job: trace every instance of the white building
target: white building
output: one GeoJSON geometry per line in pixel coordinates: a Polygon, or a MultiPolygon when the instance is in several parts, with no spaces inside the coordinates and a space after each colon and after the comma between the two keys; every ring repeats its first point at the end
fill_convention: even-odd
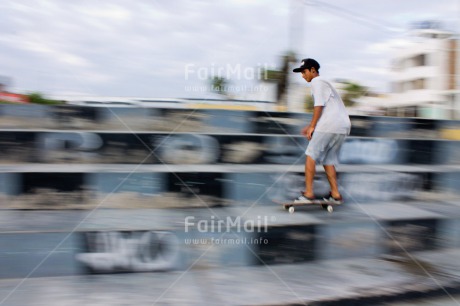
{"type": "Polygon", "coordinates": [[[388,115],[405,116],[412,116],[441,119],[458,119],[460,106],[458,96],[457,76],[459,69],[459,63],[458,42],[451,32],[441,30],[439,24],[435,22],[424,22],[416,25],[411,33],[411,40],[397,51],[392,62],[393,79],[392,84],[392,93],[387,101],[385,106],[388,115]]]}

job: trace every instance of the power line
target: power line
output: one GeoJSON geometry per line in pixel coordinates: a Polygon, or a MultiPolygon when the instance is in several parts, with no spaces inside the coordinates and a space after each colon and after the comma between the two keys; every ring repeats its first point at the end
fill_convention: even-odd
{"type": "Polygon", "coordinates": [[[393,32],[397,31],[396,28],[374,18],[371,19],[368,17],[351,10],[318,0],[304,0],[304,4],[311,6],[315,6],[320,9],[322,8],[333,14],[337,15],[341,17],[348,18],[355,22],[376,28],[380,30],[384,30],[388,32],[393,32]]]}

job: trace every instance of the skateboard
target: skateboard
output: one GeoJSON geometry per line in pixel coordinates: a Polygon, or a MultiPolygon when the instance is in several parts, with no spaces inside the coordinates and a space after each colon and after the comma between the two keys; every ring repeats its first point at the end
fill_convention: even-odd
{"type": "Polygon", "coordinates": [[[319,199],[315,200],[314,200],[310,203],[300,203],[288,202],[282,203],[284,209],[289,211],[289,213],[293,214],[295,210],[295,206],[296,206],[319,205],[330,213],[332,213],[334,209],[333,206],[337,205],[341,205],[341,204],[319,199]]]}

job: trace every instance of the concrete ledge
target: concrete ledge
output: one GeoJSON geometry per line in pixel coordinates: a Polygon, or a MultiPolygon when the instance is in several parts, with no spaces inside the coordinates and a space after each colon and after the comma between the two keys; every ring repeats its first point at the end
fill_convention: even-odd
{"type": "MultiPolygon", "coordinates": [[[[247,164],[166,164],[162,165],[128,164],[48,164],[26,164],[0,165],[0,173],[95,173],[99,172],[112,173],[143,173],[147,172],[164,173],[168,173],[172,172],[177,173],[197,172],[220,173],[267,173],[304,172],[304,165],[247,164]]],[[[364,165],[361,164],[357,165],[339,165],[337,170],[341,173],[370,173],[393,172],[426,173],[456,173],[460,172],[460,165],[364,165]]],[[[323,166],[317,166],[317,172],[324,172],[323,166]]]]}
{"type": "Polygon", "coordinates": [[[357,205],[344,205],[331,214],[316,206],[290,214],[278,206],[248,208],[244,207],[204,209],[146,209],[142,210],[104,209],[92,211],[0,211],[0,266],[4,267],[0,272],[0,278],[18,277],[25,276],[41,259],[46,258],[45,264],[30,277],[85,274],[89,272],[104,273],[186,270],[198,266],[203,269],[212,270],[222,267],[281,266],[286,263],[295,264],[343,259],[376,258],[383,255],[400,256],[404,251],[411,252],[460,248],[460,219],[456,205],[437,213],[401,203],[376,203],[364,205],[364,210],[357,205]],[[216,220],[231,221],[219,229],[216,220]],[[54,269],[58,263],[63,269],[54,269]],[[202,255],[208,249],[213,250],[202,255]]]}
{"type": "Polygon", "coordinates": [[[156,274],[147,273],[129,274],[56,277],[28,279],[19,287],[17,292],[11,292],[22,279],[8,279],[0,280],[0,299],[12,306],[42,303],[44,305],[74,305],[92,302],[107,305],[129,304],[144,305],[158,304],[165,305],[338,305],[377,305],[384,302],[406,301],[421,298],[438,297],[443,296],[448,299],[447,293],[454,295],[460,292],[460,271],[451,267],[458,266],[459,248],[433,252],[415,252],[411,254],[412,258],[399,257],[399,263],[393,260],[364,258],[360,259],[337,260],[289,265],[235,268],[224,268],[209,270],[192,269],[184,273],[180,271],[156,274]],[[414,260],[425,267],[429,267],[429,275],[420,269],[412,269],[414,260]]]}

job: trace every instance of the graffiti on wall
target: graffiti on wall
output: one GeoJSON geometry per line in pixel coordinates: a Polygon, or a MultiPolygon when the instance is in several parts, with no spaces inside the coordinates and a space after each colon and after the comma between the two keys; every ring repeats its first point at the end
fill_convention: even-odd
{"type": "Polygon", "coordinates": [[[131,232],[114,231],[112,232],[89,232],[83,233],[85,252],[76,255],[76,259],[87,267],[91,272],[96,273],[120,272],[163,271],[177,268],[180,252],[178,239],[174,233],[163,231],[137,231],[131,232]]]}

